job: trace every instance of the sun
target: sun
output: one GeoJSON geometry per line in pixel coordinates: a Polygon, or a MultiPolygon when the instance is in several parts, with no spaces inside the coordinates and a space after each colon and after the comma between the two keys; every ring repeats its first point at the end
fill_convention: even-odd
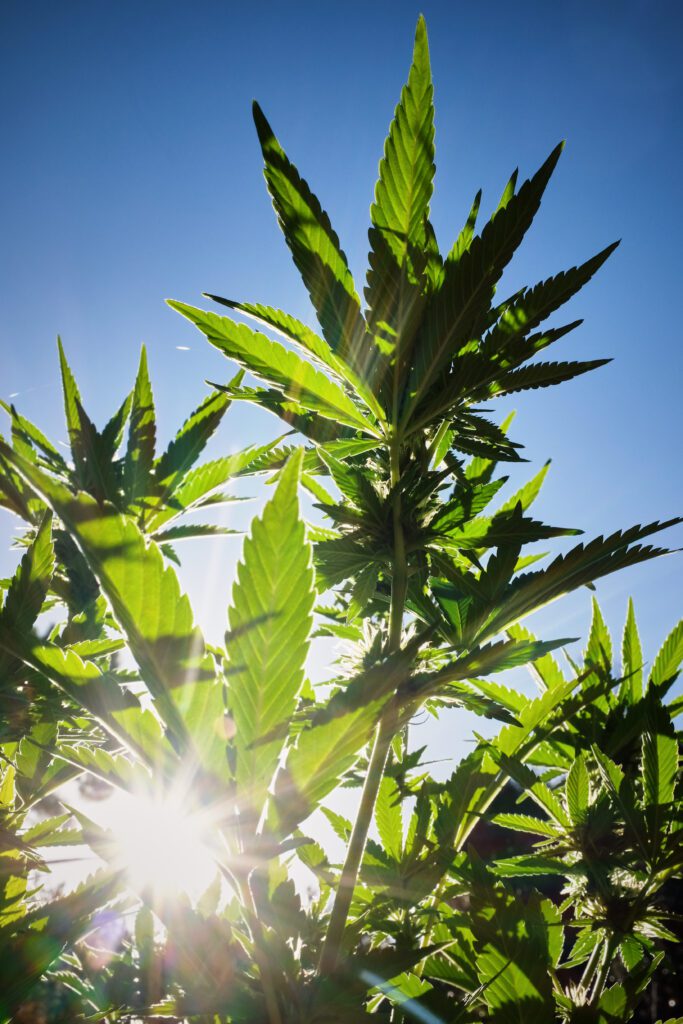
{"type": "Polygon", "coordinates": [[[167,900],[181,893],[195,903],[216,876],[217,866],[204,840],[205,824],[199,814],[192,813],[179,796],[169,795],[157,797],[122,795],[108,814],[108,828],[113,839],[115,861],[123,868],[133,889],[150,894],[157,900],[167,900]]]}

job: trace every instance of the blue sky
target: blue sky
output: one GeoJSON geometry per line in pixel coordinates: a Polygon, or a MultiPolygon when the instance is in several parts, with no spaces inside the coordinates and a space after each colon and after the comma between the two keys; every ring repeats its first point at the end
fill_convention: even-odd
{"type": "MultiPolygon", "coordinates": [[[[680,2],[458,2],[288,3],[176,2],[4,0],[0,14],[0,98],[3,138],[0,269],[0,391],[56,439],[64,436],[54,337],[60,332],[89,410],[99,422],[107,418],[132,382],[141,341],[147,343],[163,438],[206,393],[204,378],[225,379],[231,367],[163,302],[166,296],[200,304],[202,290],[278,305],[310,321],[312,313],[275,221],[263,181],[249,103],[257,96],[284,145],[327,208],[360,283],[365,269],[368,211],[384,137],[409,65],[414,25],[420,8],[427,17],[436,90],[437,172],[433,217],[442,248],[449,247],[480,185],[489,210],[516,164],[524,177],[533,172],[561,137],[568,143],[537,220],[506,277],[510,287],[529,284],[585,259],[617,237],[623,245],[567,312],[587,319],[554,358],[615,357],[611,365],[565,386],[518,396],[516,434],[535,467],[550,456],[554,463],[538,511],[551,522],[583,527],[588,536],[683,512],[679,403],[683,366],[679,321],[681,210],[680,196],[682,71],[679,52],[683,13],[680,2]]],[[[683,613],[682,556],[673,556],[598,584],[609,622],[620,629],[628,593],[633,593],[648,655],[683,613]]],[[[221,628],[238,542],[226,540],[222,548],[186,547],[196,566],[183,577],[212,636],[221,628]]],[[[276,420],[245,408],[231,411],[211,451],[215,454],[279,432],[276,420]]],[[[546,635],[586,635],[590,601],[586,591],[563,604],[554,604],[532,624],[546,635]]],[[[7,550],[12,523],[6,515],[0,523],[0,572],[7,573],[17,557],[7,550]]],[[[683,545],[681,527],[669,535],[671,545],[683,545]]]]}

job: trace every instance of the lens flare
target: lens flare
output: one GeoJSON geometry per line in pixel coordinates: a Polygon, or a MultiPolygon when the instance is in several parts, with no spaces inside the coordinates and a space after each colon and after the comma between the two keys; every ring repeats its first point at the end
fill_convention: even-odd
{"type": "Polygon", "coordinates": [[[108,824],[114,839],[117,860],[127,873],[132,889],[150,891],[158,899],[167,899],[183,893],[194,903],[216,876],[217,867],[203,840],[203,824],[199,816],[187,810],[181,799],[171,796],[156,798],[130,796],[122,799],[108,824]]]}

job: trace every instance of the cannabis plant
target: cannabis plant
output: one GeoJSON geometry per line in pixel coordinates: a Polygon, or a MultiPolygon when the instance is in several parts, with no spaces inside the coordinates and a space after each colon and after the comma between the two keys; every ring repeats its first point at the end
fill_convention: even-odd
{"type": "Polygon", "coordinates": [[[606,362],[537,362],[532,357],[579,326],[544,327],[545,321],[588,282],[615,247],[501,301],[495,289],[537,212],[562,146],[521,186],[513,173],[490,219],[477,234],[480,193],[451,249],[442,256],[428,215],[434,168],[432,88],[425,25],[419,20],[411,69],[387,137],[371,214],[369,267],[363,307],[340,244],[322,207],[287,156],[258,106],[253,108],[272,204],[319,321],[321,333],[271,306],[210,296],[232,311],[228,317],[172,301],[240,370],[227,385],[218,383],[188,432],[208,436],[230,401],[250,401],[281,418],[295,436],[238,459],[238,469],[270,474],[275,489],[244,541],[221,645],[207,645],[163,550],[186,483],[167,485],[187,469],[183,458],[150,455],[146,373],[131,399],[132,456],[116,461],[113,427],[97,435],[95,455],[75,456],[90,430],[65,374],[75,467],[56,466],[43,441],[13,413],[15,444],[0,443],[6,487],[30,496],[33,538],[0,610],[3,701],[18,701],[28,685],[45,703],[44,721],[23,720],[3,744],[4,903],[0,903],[0,1004],[8,1021],[46,973],[79,997],[82,1014],[108,1020],[161,1014],[180,1020],[283,1024],[357,1021],[371,1015],[395,1021],[627,1021],[674,934],[664,905],[668,883],[681,874],[678,738],[673,723],[681,701],[665,702],[683,661],[683,622],[669,636],[646,677],[633,611],[628,611],[621,670],[612,665],[611,642],[597,605],[583,663],[563,672],[551,654],[573,638],[537,639],[520,622],[533,611],[616,570],[662,555],[648,538],[678,520],[635,527],[572,547],[543,566],[534,545],[579,532],[543,523],[529,514],[548,466],[502,503],[500,465],[521,461],[520,446],[488,413],[493,398],[567,381],[606,362]],[[123,791],[164,801],[180,791],[220,874],[196,907],[135,882],[113,834],[72,806],[31,832],[33,761],[49,774],[86,772],[123,791]],[[423,708],[436,715],[445,707],[465,708],[501,724],[497,735],[478,741],[447,782],[438,782],[410,740],[409,723],[423,708]],[[106,866],[73,897],[78,908],[66,923],[58,901],[42,905],[26,887],[40,837],[59,843],[64,835],[95,850],[106,866]],[[57,631],[42,637],[35,623],[53,601],[70,602],[57,582],[83,561],[103,610],[96,638],[57,631]],[[138,909],[135,925],[96,971],[92,967],[102,906],[118,901],[138,909]],[[312,631],[344,641],[333,680],[314,686],[304,671],[312,631]],[[530,665],[540,691],[531,699],[494,678],[500,671],[530,665]],[[313,812],[325,815],[344,847],[341,864],[320,843],[313,812]],[[484,857],[478,831],[486,821],[510,842],[484,857]],[[360,789],[354,820],[340,815],[339,787],[360,789]],[[316,522],[304,522],[298,504],[300,485],[315,495],[316,522]],[[106,433],[108,476],[91,474],[106,433]],[[294,883],[302,866],[316,885],[305,898],[294,883]],[[134,667],[123,671],[112,658],[120,648],[134,667]],[[515,792],[521,811],[500,808],[515,792]]]}

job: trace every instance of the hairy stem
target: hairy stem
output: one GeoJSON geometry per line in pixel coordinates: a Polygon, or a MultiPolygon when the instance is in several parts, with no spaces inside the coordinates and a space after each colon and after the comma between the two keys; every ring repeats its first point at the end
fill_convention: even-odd
{"type": "MultiPolygon", "coordinates": [[[[333,970],[336,965],[369,831],[389,749],[399,723],[399,708],[393,699],[379,721],[358,810],[336,894],[319,965],[319,973],[324,974],[333,970]]],[[[389,631],[387,654],[400,650],[407,585],[407,565],[401,513],[401,495],[395,490],[393,507],[394,553],[389,631]]],[[[395,437],[391,446],[391,486],[395,489],[400,478],[399,443],[395,437]]]]}

